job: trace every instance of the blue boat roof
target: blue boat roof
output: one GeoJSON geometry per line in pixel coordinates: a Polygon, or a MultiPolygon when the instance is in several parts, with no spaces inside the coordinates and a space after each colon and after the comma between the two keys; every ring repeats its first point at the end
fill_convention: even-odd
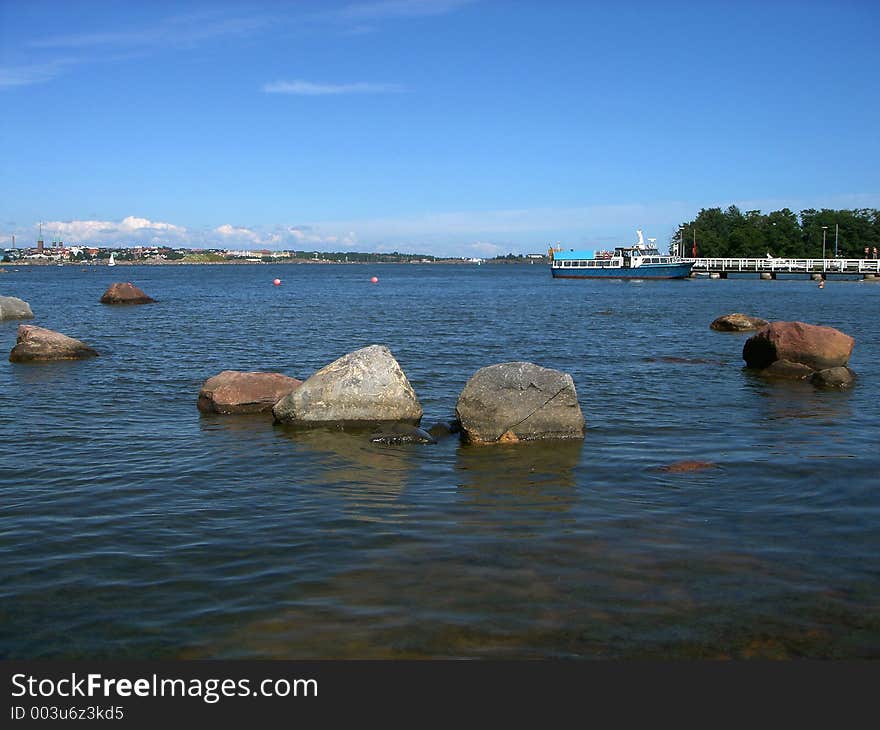
{"type": "Polygon", "coordinates": [[[601,258],[605,258],[615,255],[619,255],[621,251],[626,252],[631,255],[646,256],[664,256],[656,248],[652,248],[629,246],[618,246],[612,251],[573,249],[559,251],[554,249],[553,260],[581,260],[601,258]]]}
{"type": "Polygon", "coordinates": [[[576,260],[591,259],[595,258],[595,251],[581,250],[567,250],[565,251],[554,251],[553,256],[554,260],[576,260]]]}

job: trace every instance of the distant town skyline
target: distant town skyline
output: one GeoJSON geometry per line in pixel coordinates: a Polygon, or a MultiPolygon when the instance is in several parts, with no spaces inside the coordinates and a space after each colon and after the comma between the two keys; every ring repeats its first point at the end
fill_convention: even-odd
{"type": "Polygon", "coordinates": [[[743,209],[880,208],[878,105],[874,79],[880,56],[875,36],[880,10],[875,2],[687,3],[502,2],[498,0],[373,0],[338,2],[58,2],[0,0],[0,247],[33,247],[41,220],[44,239],[103,246],[161,244],[191,248],[403,251],[441,256],[481,256],[542,252],[551,242],[573,247],[632,242],[638,228],[665,248],[680,222],[694,218],[701,208],[737,205],[743,209]]]}

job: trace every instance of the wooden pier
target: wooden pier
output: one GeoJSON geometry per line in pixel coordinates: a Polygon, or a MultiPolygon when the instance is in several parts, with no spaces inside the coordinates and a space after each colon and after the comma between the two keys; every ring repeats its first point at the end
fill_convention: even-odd
{"type": "Polygon", "coordinates": [[[776,279],[779,274],[799,274],[822,279],[839,276],[858,277],[865,279],[880,279],[880,259],[795,259],[767,257],[763,258],[691,258],[685,259],[694,263],[690,276],[707,276],[725,279],[731,274],[754,274],[766,279],[776,279]]]}

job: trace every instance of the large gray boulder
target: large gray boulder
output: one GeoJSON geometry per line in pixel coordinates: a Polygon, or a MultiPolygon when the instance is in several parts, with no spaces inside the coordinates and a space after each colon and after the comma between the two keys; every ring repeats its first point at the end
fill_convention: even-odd
{"type": "Polygon", "coordinates": [[[17,341],[10,354],[9,358],[10,362],[27,362],[82,359],[97,356],[98,352],[82,342],[57,332],[31,325],[19,325],[17,341]]]}
{"type": "Polygon", "coordinates": [[[273,413],[278,422],[299,425],[335,425],[382,422],[402,422],[418,424],[423,414],[422,408],[406,376],[388,348],[381,345],[372,345],[348,354],[319,370],[274,406],[273,413]]]}
{"type": "Polygon", "coordinates": [[[509,362],[485,367],[475,373],[464,387],[456,406],[456,412],[466,439],[474,443],[511,442],[529,440],[583,438],[585,424],[572,378],[569,374],[525,362],[509,362]]]}
{"type": "Polygon", "coordinates": [[[0,321],[12,319],[27,319],[35,317],[28,303],[16,297],[0,296],[0,321]]]}
{"type": "Polygon", "coordinates": [[[299,380],[278,373],[256,372],[224,371],[205,381],[199,393],[197,404],[198,409],[205,413],[233,414],[269,412],[277,402],[301,384],[299,380]]]}

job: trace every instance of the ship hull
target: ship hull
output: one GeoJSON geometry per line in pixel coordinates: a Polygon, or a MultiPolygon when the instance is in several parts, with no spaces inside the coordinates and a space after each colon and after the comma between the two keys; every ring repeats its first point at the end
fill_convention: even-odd
{"type": "Polygon", "coordinates": [[[574,267],[570,268],[552,267],[551,270],[553,278],[589,279],[680,279],[688,277],[693,264],[689,263],[669,265],[647,265],[634,268],[619,267],[603,269],[598,268],[594,269],[583,267],[574,267]]]}

